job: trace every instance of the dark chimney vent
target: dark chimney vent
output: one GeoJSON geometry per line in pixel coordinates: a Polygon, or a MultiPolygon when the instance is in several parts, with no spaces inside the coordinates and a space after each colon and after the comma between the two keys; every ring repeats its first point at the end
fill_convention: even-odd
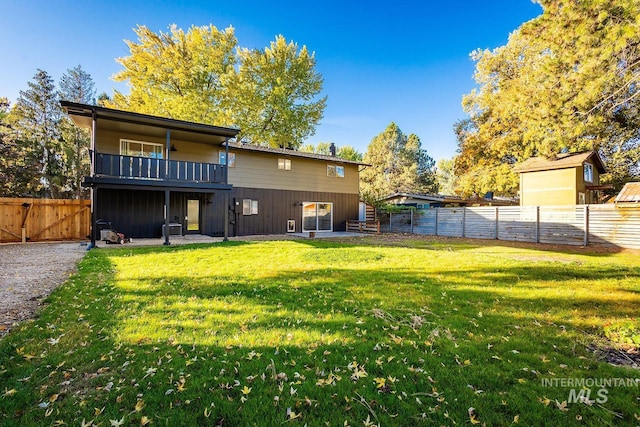
{"type": "Polygon", "coordinates": [[[330,145],[330,154],[332,157],[336,157],[336,147],[334,143],[332,142],[330,145]]]}

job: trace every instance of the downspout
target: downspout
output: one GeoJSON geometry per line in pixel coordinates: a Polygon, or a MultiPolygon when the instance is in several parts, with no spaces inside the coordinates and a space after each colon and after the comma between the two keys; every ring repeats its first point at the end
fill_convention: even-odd
{"type": "MultiPolygon", "coordinates": [[[[166,188],[165,192],[164,215],[164,245],[170,245],[170,241],[169,237],[170,233],[170,220],[169,222],[170,214],[169,210],[170,202],[170,190],[166,188]]],[[[165,175],[169,167],[169,157],[171,140],[170,133],[170,129],[166,129],[166,146],[165,175]]]]}
{"type": "MultiPolygon", "coordinates": [[[[96,247],[96,229],[95,225],[97,221],[95,205],[97,200],[97,189],[94,182],[91,183],[90,200],[90,216],[91,220],[90,229],[91,240],[89,249],[96,247]]],[[[96,145],[96,137],[97,121],[95,109],[92,109],[92,126],[90,146],[90,176],[93,180],[95,176],[95,167],[96,145]]]]}

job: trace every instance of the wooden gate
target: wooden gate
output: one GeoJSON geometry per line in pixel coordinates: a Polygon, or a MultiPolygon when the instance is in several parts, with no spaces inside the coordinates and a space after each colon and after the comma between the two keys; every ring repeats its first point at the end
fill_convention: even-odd
{"type": "Polygon", "coordinates": [[[90,224],[91,220],[89,200],[43,199],[22,198],[0,198],[0,242],[52,241],[67,240],[85,240],[90,232],[90,224]]]}

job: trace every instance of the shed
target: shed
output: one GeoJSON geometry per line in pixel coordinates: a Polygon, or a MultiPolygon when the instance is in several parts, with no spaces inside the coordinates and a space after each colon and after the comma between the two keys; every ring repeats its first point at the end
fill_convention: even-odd
{"type": "Polygon", "coordinates": [[[630,182],[626,183],[620,192],[615,198],[615,202],[617,206],[631,205],[634,206],[640,206],[640,182],[630,182]]]}

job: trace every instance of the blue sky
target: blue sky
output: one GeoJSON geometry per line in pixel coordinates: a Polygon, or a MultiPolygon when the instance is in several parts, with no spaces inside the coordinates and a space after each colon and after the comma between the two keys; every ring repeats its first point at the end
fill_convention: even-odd
{"type": "Polygon", "coordinates": [[[192,25],[213,25],[219,28],[234,26],[239,47],[265,48],[279,33],[316,53],[317,71],[325,77],[323,95],[329,96],[324,118],[309,142],[314,144],[323,141],[352,146],[364,153],[370,141],[393,121],[407,134],[414,133],[420,137],[423,146],[434,159],[449,158],[455,154],[456,144],[452,126],[455,121],[465,117],[461,107],[462,96],[473,88],[474,65],[468,54],[476,48],[494,48],[505,44],[509,34],[523,23],[541,14],[542,8],[530,0],[479,0],[368,2],[335,1],[311,2],[282,0],[277,2],[227,1],[154,1],[0,0],[0,94],[14,102],[20,90],[25,90],[38,68],[45,70],[57,81],[66,70],[78,65],[93,76],[98,93],[126,89],[109,78],[120,69],[114,58],[129,55],[124,39],[136,40],[132,29],[137,25],[145,25],[154,31],[167,31],[169,25],[174,23],[186,30],[192,25]]]}

